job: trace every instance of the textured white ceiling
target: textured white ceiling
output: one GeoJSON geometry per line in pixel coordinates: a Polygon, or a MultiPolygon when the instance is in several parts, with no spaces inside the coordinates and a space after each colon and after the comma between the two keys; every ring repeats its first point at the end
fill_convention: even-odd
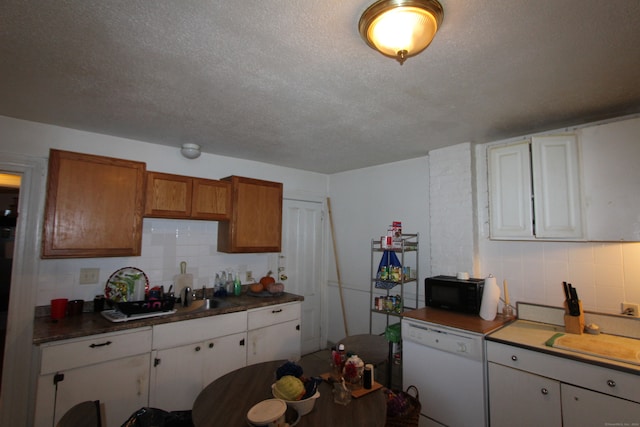
{"type": "Polygon", "coordinates": [[[464,142],[485,142],[640,112],[640,0],[441,0],[445,12],[443,25],[428,49],[402,66],[370,49],[360,38],[357,28],[359,16],[373,0],[249,0],[233,1],[211,0],[67,0],[3,0],[0,4],[0,115],[168,145],[178,148],[183,142],[199,143],[205,152],[254,160],[311,171],[331,173],[426,155],[432,149],[464,142]]]}

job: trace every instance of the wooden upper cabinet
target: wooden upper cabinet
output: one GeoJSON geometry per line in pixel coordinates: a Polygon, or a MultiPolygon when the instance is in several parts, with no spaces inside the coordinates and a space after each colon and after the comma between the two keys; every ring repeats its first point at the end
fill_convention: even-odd
{"type": "Polygon", "coordinates": [[[223,181],[194,178],[193,183],[192,210],[191,217],[197,219],[226,220],[230,219],[231,213],[232,195],[230,182],[223,181]]]}
{"type": "Polygon", "coordinates": [[[140,256],[141,250],[143,209],[144,210],[145,163],[99,156],[76,153],[51,149],[50,153],[42,246],[42,258],[69,258],[127,256],[140,256]]]}
{"type": "Polygon", "coordinates": [[[189,218],[191,213],[192,187],[192,178],[184,176],[168,174],[156,172],[147,172],[146,177],[146,198],[144,215],[148,217],[181,218],[189,218]]]}
{"type": "Polygon", "coordinates": [[[145,217],[152,217],[182,219],[218,220],[226,220],[230,218],[231,192],[231,183],[224,181],[210,180],[156,172],[147,172],[147,179],[145,213],[145,217]]]}
{"type": "Polygon", "coordinates": [[[230,220],[218,223],[218,252],[236,253],[281,252],[283,184],[274,182],[234,176],[222,179],[231,183],[232,193],[232,211],[230,220]]]}

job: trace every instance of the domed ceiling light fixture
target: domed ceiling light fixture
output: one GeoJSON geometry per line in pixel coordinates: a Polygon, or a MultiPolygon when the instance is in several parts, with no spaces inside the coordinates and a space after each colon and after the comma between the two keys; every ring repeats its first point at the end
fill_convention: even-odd
{"type": "Polygon", "coordinates": [[[188,159],[195,159],[199,157],[201,153],[199,144],[185,143],[182,146],[181,151],[180,151],[183,156],[188,159]]]}
{"type": "Polygon", "coordinates": [[[359,20],[359,31],[362,37],[370,47],[389,57],[394,58],[402,65],[407,58],[417,55],[430,44],[443,20],[443,8],[437,0],[378,0],[366,9],[359,20]]]}

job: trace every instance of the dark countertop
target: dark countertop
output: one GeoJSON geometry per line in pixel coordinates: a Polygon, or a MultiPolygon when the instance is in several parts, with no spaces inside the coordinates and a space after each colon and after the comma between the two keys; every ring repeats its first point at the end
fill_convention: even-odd
{"type": "Polygon", "coordinates": [[[169,315],[121,322],[110,322],[98,313],[86,312],[76,316],[68,316],[56,322],[52,321],[49,316],[35,317],[34,324],[33,344],[38,345],[48,342],[112,332],[151,326],[155,325],[236,312],[263,307],[297,301],[303,301],[304,297],[286,292],[282,295],[274,297],[255,297],[244,294],[238,297],[232,296],[224,298],[229,304],[222,307],[207,310],[184,308],[176,304],[177,312],[169,315]]]}
{"type": "Polygon", "coordinates": [[[403,313],[403,318],[413,319],[459,329],[485,335],[501,327],[514,319],[505,318],[499,313],[494,320],[490,321],[482,319],[479,315],[461,313],[445,310],[429,307],[424,307],[403,313]]]}

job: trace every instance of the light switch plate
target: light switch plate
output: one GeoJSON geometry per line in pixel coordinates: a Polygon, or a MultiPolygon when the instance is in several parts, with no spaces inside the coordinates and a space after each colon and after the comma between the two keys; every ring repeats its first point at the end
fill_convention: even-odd
{"type": "Polygon", "coordinates": [[[100,268],[81,268],[79,278],[79,284],[97,284],[99,280],[99,276],[100,268]]]}

